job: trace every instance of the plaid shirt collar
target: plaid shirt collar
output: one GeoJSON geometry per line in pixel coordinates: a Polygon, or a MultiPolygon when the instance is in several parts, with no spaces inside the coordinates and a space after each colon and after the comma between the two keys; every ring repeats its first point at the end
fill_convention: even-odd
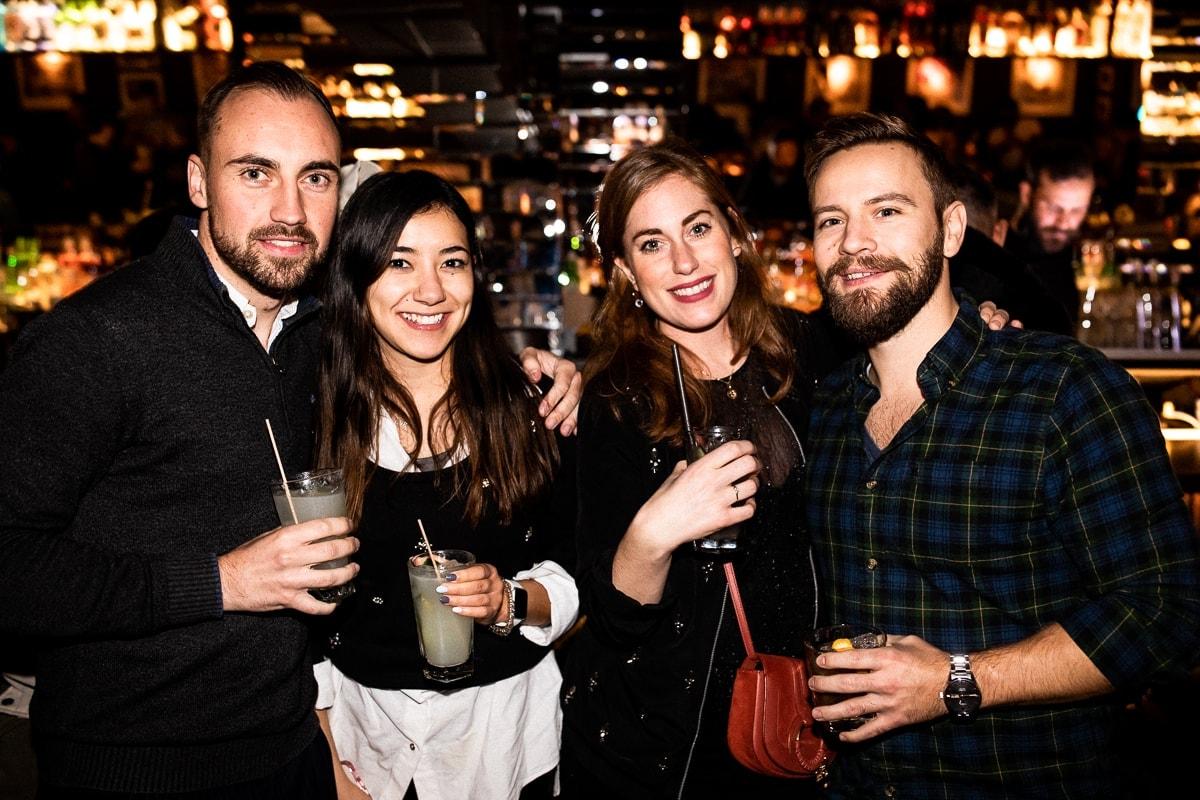
{"type": "MultiPolygon", "coordinates": [[[[960,301],[959,308],[950,328],[927,354],[918,367],[917,382],[926,401],[935,402],[949,389],[954,387],[976,357],[984,352],[986,345],[986,327],[979,315],[978,308],[968,301],[960,301]]],[[[865,351],[856,356],[855,377],[853,384],[854,404],[864,414],[879,398],[879,390],[870,379],[871,363],[865,351]]]]}

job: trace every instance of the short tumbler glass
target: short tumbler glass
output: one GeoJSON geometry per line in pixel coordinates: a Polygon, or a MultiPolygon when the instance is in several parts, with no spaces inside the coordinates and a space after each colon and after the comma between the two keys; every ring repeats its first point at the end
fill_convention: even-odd
{"type": "MultiPolygon", "coordinates": [[[[699,554],[717,558],[727,558],[738,553],[738,539],[741,528],[741,524],[734,524],[693,541],[694,550],[699,554]]],[[[740,427],[727,425],[711,425],[702,427],[692,427],[692,434],[698,453],[693,453],[689,461],[695,461],[701,454],[706,454],[728,442],[743,439],[743,432],[740,427]]]]}
{"type": "MultiPolygon", "coordinates": [[[[811,675],[835,675],[839,670],[829,670],[816,665],[816,657],[823,653],[860,649],[884,647],[887,641],[886,634],[878,628],[856,624],[838,624],[815,629],[804,641],[807,664],[811,675]]],[[[835,733],[853,730],[872,718],[875,714],[869,714],[818,723],[818,727],[829,733],[835,733]]],[[[846,699],[844,695],[813,691],[813,706],[831,705],[846,699]]]]}

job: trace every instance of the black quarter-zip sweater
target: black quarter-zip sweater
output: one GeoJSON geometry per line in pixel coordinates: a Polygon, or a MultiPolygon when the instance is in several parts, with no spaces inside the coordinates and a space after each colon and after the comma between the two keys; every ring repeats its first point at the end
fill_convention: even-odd
{"type": "Polygon", "coordinates": [[[223,613],[216,556],[279,524],[267,486],[278,474],[264,420],[270,418],[288,472],[308,468],[319,329],[316,303],[304,302],[266,352],[213,275],[188,221],[177,219],[156,252],[92,284],[28,326],[0,383],[0,631],[34,637],[40,646],[32,720],[41,777],[46,784],[154,794],[216,787],[268,775],[308,745],[317,732],[307,624],[297,613],[223,613]]]}

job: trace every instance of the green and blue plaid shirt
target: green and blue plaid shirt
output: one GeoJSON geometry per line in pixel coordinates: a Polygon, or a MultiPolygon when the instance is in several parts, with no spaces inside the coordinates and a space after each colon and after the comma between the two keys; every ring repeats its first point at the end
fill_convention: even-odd
{"type": "MultiPolygon", "coordinates": [[[[1200,648],[1200,584],[1196,540],[1153,412],[1133,378],[1095,351],[1063,337],[1033,332],[986,330],[973,306],[963,304],[951,328],[923,360],[917,375],[925,402],[876,458],[869,457],[864,443],[866,415],[880,394],[866,376],[867,356],[859,356],[824,381],[814,403],[809,470],[808,516],[830,620],[869,623],[893,634],[915,634],[947,652],[974,652],[1019,641],[1056,621],[1116,687],[1127,687],[1162,669],[1189,664],[1200,648]]],[[[834,777],[870,796],[932,798],[1115,797],[1118,765],[1109,745],[1118,710],[1110,699],[1083,703],[985,709],[969,727],[939,720],[894,731],[842,755],[834,777]]]]}

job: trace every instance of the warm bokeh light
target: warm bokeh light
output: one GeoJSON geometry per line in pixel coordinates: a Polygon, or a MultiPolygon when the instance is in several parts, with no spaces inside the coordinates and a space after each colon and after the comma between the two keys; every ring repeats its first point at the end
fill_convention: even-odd
{"type": "Polygon", "coordinates": [[[826,64],[826,75],[829,92],[832,97],[839,97],[846,94],[853,83],[857,70],[857,66],[853,58],[849,56],[836,56],[829,59],[826,64]]]}
{"type": "Polygon", "coordinates": [[[1062,79],[1062,66],[1056,58],[1031,58],[1026,60],[1026,74],[1029,85],[1036,90],[1041,91],[1059,87],[1062,79]]]}
{"type": "Polygon", "coordinates": [[[383,76],[390,76],[394,74],[394,68],[387,64],[371,63],[358,63],[353,65],[352,70],[355,75],[360,77],[383,76]]]}

